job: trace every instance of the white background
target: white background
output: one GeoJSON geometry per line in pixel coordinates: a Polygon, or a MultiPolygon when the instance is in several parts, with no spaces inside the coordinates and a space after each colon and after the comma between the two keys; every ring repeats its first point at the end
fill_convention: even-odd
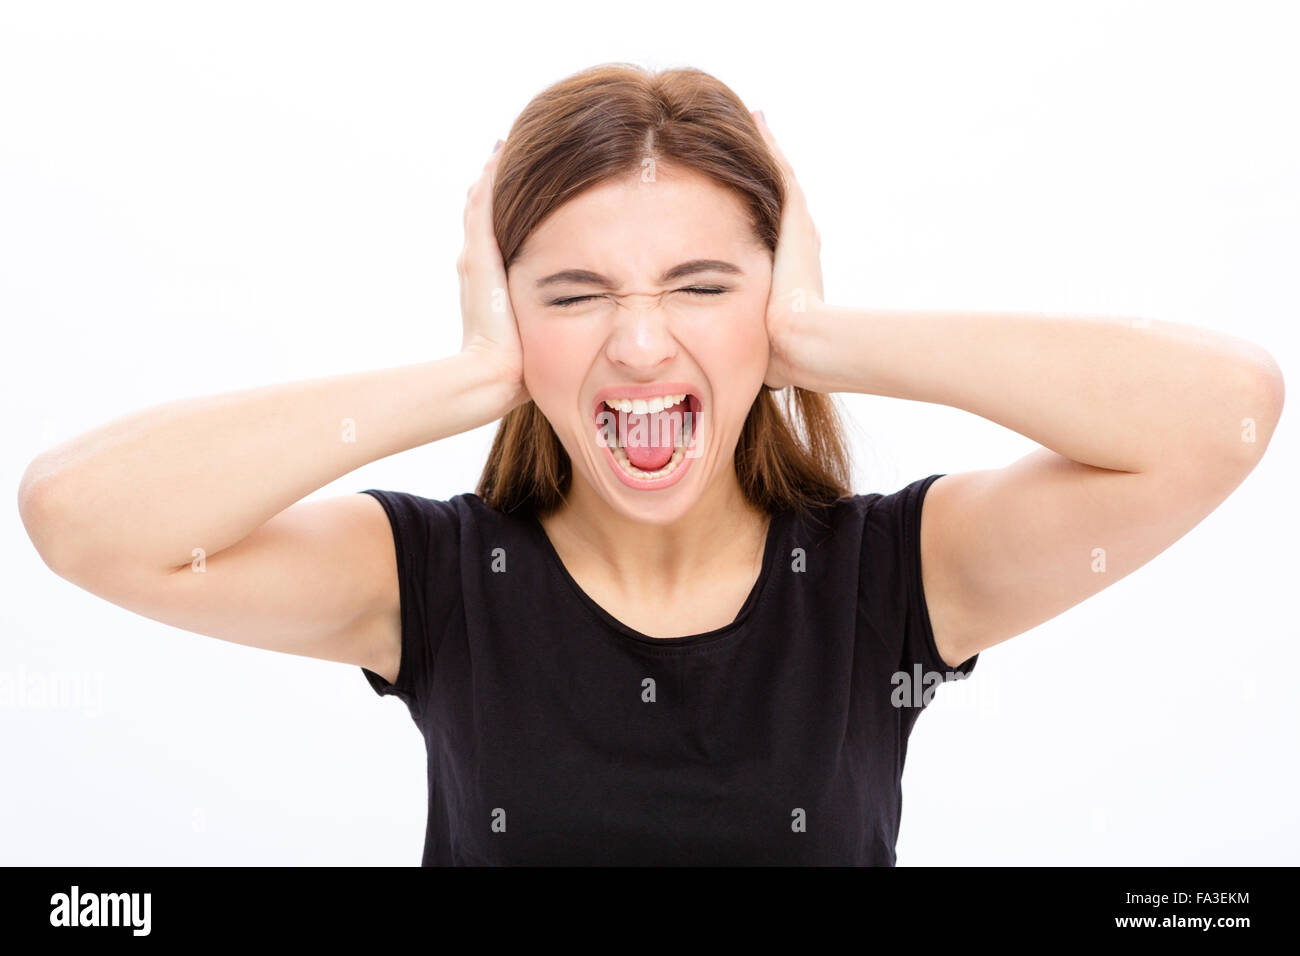
{"type": "MultiPolygon", "coordinates": [[[[703,67],[762,110],[799,175],[822,233],[827,300],[844,305],[1120,313],[1203,325],[1262,343],[1294,377],[1300,228],[1296,23],[1285,4],[503,4],[5,4],[0,15],[0,303],[9,440],[0,447],[0,477],[13,495],[25,466],[40,450],[125,412],[177,398],[451,355],[460,345],[456,272],[465,191],[520,109],[547,84],[599,61],[703,67]]],[[[1297,806],[1296,441],[1290,410],[1261,465],[1217,511],[1148,566],[1045,625],[984,652],[971,681],[943,688],[912,734],[898,864],[1298,864],[1297,806]]],[[[403,703],[376,697],[355,667],[243,647],[157,624],[79,590],[44,567],[11,505],[2,512],[0,676],[11,690],[0,710],[0,864],[419,864],[425,825],[424,745],[403,703]],[[80,701],[43,707],[20,688],[61,678],[85,683],[80,701]]],[[[892,491],[922,475],[1001,466],[1032,449],[1029,440],[962,410],[875,397],[844,396],[855,422],[856,491],[892,491]]],[[[390,487],[442,498],[473,489],[495,425],[368,465],[316,494],[390,487]]]]}

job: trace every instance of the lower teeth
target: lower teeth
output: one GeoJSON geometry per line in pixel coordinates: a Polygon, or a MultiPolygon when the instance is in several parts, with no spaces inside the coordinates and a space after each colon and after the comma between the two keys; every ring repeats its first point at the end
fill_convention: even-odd
{"type": "Polygon", "coordinates": [[[676,446],[668,462],[660,469],[653,471],[644,471],[631,463],[624,448],[620,445],[614,444],[611,449],[616,460],[623,470],[634,477],[643,480],[652,480],[664,477],[674,472],[684,457],[684,452],[692,437],[693,428],[688,424],[683,427],[682,442],[676,446]]]}
{"type": "Polygon", "coordinates": [[[632,464],[621,446],[614,446],[613,450],[615,458],[623,470],[634,477],[644,480],[651,480],[667,476],[675,470],[684,456],[684,451],[682,446],[677,447],[664,467],[654,471],[645,471],[632,464]]]}

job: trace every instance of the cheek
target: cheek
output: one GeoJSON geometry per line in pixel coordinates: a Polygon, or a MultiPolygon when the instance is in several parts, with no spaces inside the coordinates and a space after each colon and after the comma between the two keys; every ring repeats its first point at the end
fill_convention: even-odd
{"type": "Polygon", "coordinates": [[[763,304],[746,304],[744,308],[730,309],[698,327],[692,351],[713,389],[715,424],[725,441],[737,436],[767,374],[769,347],[765,325],[763,304]]]}
{"type": "Polygon", "coordinates": [[[760,379],[765,376],[769,349],[763,311],[760,305],[746,303],[741,307],[719,311],[696,324],[692,330],[692,350],[711,376],[731,381],[747,380],[757,375],[760,379]]]}
{"type": "Polygon", "coordinates": [[[600,342],[594,341],[590,330],[584,330],[579,322],[547,323],[545,318],[522,315],[518,319],[518,327],[523,354],[525,385],[543,410],[556,398],[573,394],[580,386],[584,370],[589,368],[600,342]]]}

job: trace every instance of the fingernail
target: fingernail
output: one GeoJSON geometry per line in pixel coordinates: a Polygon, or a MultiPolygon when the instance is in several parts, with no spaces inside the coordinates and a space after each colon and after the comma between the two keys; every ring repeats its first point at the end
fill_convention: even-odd
{"type": "Polygon", "coordinates": [[[502,140],[498,139],[495,144],[493,148],[492,153],[494,154],[499,151],[503,144],[502,140]]]}

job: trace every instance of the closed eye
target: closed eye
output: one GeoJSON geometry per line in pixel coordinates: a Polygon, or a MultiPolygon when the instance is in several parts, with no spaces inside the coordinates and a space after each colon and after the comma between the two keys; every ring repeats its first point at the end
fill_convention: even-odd
{"type": "MultiPolygon", "coordinates": [[[[688,293],[697,296],[714,296],[724,294],[730,290],[723,288],[701,287],[689,287],[673,291],[688,293]]],[[[585,301],[603,297],[594,295],[581,296],[564,298],[553,300],[546,304],[564,309],[585,301]]]]}

